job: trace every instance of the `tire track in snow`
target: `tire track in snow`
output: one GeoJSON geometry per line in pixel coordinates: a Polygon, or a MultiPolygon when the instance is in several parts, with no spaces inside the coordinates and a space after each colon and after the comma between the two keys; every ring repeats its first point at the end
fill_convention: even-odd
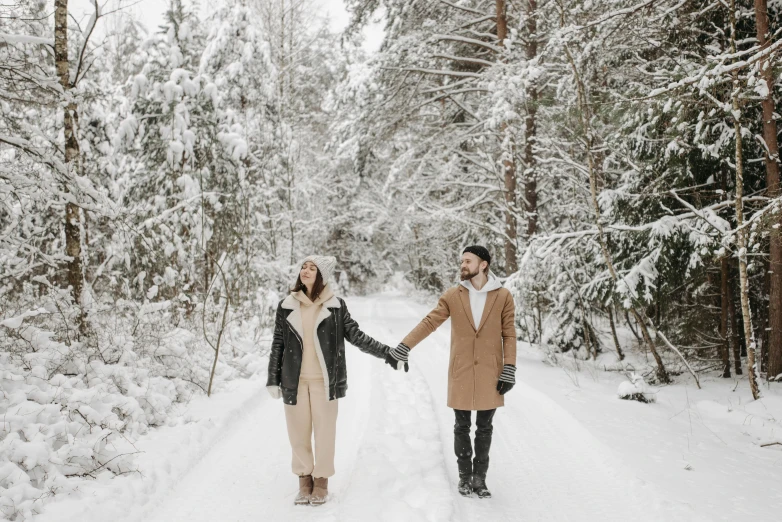
{"type": "MultiPolygon", "coordinates": [[[[455,506],[445,468],[438,423],[433,408],[427,383],[418,372],[396,372],[384,365],[373,367],[371,412],[367,431],[357,451],[357,465],[343,503],[342,517],[346,521],[380,520],[386,522],[448,521],[454,519],[455,506]]],[[[401,332],[388,327],[385,303],[381,300],[355,299],[350,301],[353,316],[357,318],[364,331],[382,341],[396,343],[401,332]]]]}

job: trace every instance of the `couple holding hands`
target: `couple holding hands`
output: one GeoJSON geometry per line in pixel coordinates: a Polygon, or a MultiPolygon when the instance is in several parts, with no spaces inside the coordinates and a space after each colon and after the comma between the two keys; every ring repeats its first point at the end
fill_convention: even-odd
{"type": "Polygon", "coordinates": [[[283,398],[288,433],[292,451],[292,470],[299,478],[299,490],[294,504],[323,505],[328,498],[328,478],[335,474],[334,461],[338,400],[346,395],[347,385],[345,340],[366,353],[383,359],[396,370],[408,371],[409,352],[450,317],[451,321],[451,343],[448,379],[448,407],[455,411],[454,446],[459,472],[458,490],[461,495],[488,498],[492,495],[485,484],[493,429],[492,423],[496,408],[504,405],[504,395],[515,384],[516,354],[515,305],[510,293],[490,270],[491,256],[483,246],[471,246],[464,249],[461,258],[460,274],[461,284],[446,291],[440,298],[436,307],[393,349],[366,335],[351,317],[343,299],[336,297],[328,284],[336,264],[335,257],[310,256],[305,259],[292,292],[278,306],[269,363],[267,389],[273,398],[283,398]],[[473,411],[477,411],[474,451],[470,435],[473,411]]]}

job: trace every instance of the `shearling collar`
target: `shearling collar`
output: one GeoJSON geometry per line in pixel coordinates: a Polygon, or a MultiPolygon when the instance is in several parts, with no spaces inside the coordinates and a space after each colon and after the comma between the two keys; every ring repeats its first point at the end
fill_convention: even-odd
{"type": "MultiPolygon", "coordinates": [[[[282,302],[282,308],[290,310],[297,310],[301,308],[301,303],[293,294],[289,294],[282,302]]],[[[322,303],[324,308],[340,308],[341,304],[338,298],[332,293],[330,297],[322,303]]],[[[325,293],[328,290],[324,290],[325,293]]]]}

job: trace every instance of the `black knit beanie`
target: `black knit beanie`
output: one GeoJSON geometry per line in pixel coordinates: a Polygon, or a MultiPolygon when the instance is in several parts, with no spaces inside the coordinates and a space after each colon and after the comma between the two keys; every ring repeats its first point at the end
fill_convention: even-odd
{"type": "Polygon", "coordinates": [[[469,246],[464,249],[462,253],[471,253],[490,264],[491,262],[491,256],[489,252],[485,247],[477,245],[472,245],[474,246],[469,246]]]}

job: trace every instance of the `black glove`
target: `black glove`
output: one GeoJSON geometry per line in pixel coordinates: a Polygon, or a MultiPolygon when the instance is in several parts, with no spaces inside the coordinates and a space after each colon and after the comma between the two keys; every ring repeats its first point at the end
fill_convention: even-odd
{"type": "Polygon", "coordinates": [[[389,350],[386,355],[385,362],[391,366],[396,370],[400,370],[404,369],[405,372],[409,372],[408,357],[410,350],[406,345],[400,343],[397,347],[389,350]]]}
{"type": "Polygon", "coordinates": [[[515,365],[505,364],[502,373],[499,378],[497,385],[497,390],[501,396],[510,391],[514,387],[515,383],[515,373],[516,369],[515,365]]]}

